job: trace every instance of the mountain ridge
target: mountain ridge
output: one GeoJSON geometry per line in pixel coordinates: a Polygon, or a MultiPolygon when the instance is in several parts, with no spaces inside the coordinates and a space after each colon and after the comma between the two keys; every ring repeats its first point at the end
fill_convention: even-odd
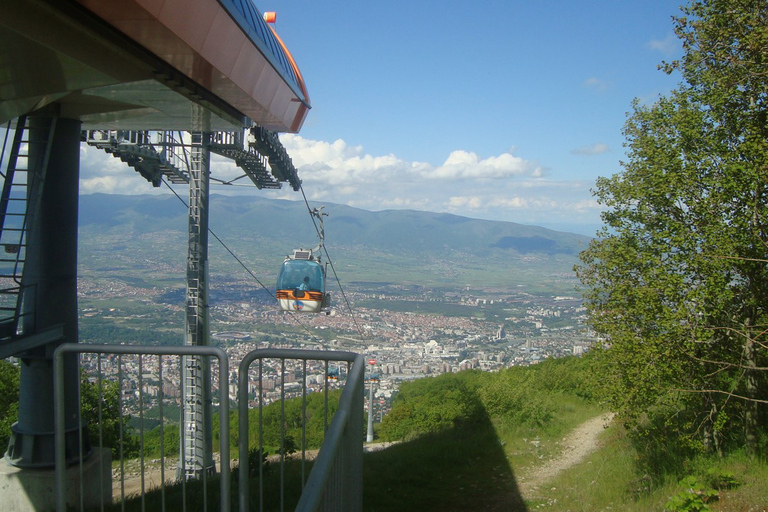
{"type": "MultiPolygon", "coordinates": [[[[571,273],[578,254],[590,242],[587,236],[509,222],[475,219],[452,214],[410,210],[386,210],[375,212],[326,202],[325,235],[326,247],[345,263],[345,270],[360,280],[376,273],[378,279],[409,275],[408,282],[421,278],[430,283],[462,282],[458,275],[480,275],[487,271],[502,274],[529,272],[533,278],[537,273],[571,273]]],[[[210,200],[210,229],[246,254],[258,254],[271,261],[279,258],[299,247],[314,247],[318,240],[314,225],[303,202],[250,196],[227,196],[212,193],[210,200]]],[[[163,231],[187,233],[187,208],[173,195],[121,195],[93,194],[80,196],[80,232],[86,241],[107,234],[134,241],[140,234],[163,231]]],[[[492,280],[490,274],[481,279],[486,285],[492,280]]],[[[186,246],[177,249],[186,253],[186,246]]]]}

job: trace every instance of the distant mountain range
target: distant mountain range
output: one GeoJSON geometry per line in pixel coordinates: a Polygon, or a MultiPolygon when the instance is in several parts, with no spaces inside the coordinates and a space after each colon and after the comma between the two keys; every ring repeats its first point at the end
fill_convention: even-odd
{"type": "MultiPolygon", "coordinates": [[[[590,237],[508,222],[479,220],[455,215],[408,210],[390,210],[373,212],[336,204],[324,204],[326,246],[337,270],[343,270],[349,281],[406,284],[427,284],[431,286],[525,286],[533,289],[552,288],[546,284],[567,279],[580,251],[589,243],[590,237]]],[[[251,260],[276,268],[284,255],[299,247],[314,247],[318,241],[313,222],[303,202],[269,199],[261,197],[211,195],[210,228],[227,244],[251,260]]],[[[107,239],[123,248],[128,244],[136,251],[153,250],[136,246],[142,234],[162,232],[177,233],[176,239],[183,242],[187,228],[187,209],[179,199],[171,195],[116,195],[95,194],[80,196],[81,251],[88,251],[95,241],[107,239]]],[[[181,243],[177,250],[186,257],[186,244],[181,243]]],[[[218,243],[211,237],[211,247],[218,243]]]]}

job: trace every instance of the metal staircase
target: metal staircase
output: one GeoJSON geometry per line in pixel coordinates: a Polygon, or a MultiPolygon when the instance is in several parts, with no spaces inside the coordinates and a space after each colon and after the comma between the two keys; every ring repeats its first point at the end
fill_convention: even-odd
{"type": "Polygon", "coordinates": [[[184,446],[182,459],[183,469],[179,475],[187,480],[200,478],[205,469],[205,423],[203,397],[203,356],[187,355],[183,357],[184,382],[183,387],[184,394],[183,399],[185,403],[183,410],[183,427],[185,431],[182,436],[184,446]]]}
{"type": "Polygon", "coordinates": [[[27,233],[30,218],[39,204],[42,187],[36,187],[34,194],[32,184],[35,179],[43,182],[50,154],[51,139],[55,130],[56,119],[45,121],[36,121],[32,127],[26,115],[17,119],[15,130],[10,127],[6,132],[6,139],[12,129],[14,134],[7,160],[5,156],[6,144],[3,144],[2,161],[6,163],[2,190],[0,200],[0,357],[7,357],[10,342],[21,335],[22,302],[25,285],[23,277],[27,251],[27,233]]]}
{"type": "Polygon", "coordinates": [[[134,169],[155,187],[159,187],[164,176],[171,184],[182,184],[189,183],[189,176],[186,155],[183,151],[183,145],[178,143],[172,132],[154,132],[158,140],[152,141],[153,132],[141,131],[90,130],[83,133],[82,138],[87,144],[101,149],[119,159],[134,169]]]}
{"type": "MultiPolygon", "coordinates": [[[[190,149],[195,145],[188,140],[196,135],[170,132],[91,130],[83,133],[82,140],[118,158],[133,168],[156,187],[161,185],[163,177],[172,184],[190,183],[189,169],[192,157],[190,149]]],[[[299,190],[301,183],[296,169],[276,133],[257,126],[247,131],[247,141],[243,132],[210,132],[209,148],[211,152],[233,160],[245,174],[226,181],[216,180],[226,185],[230,185],[246,176],[258,189],[280,189],[282,182],[288,182],[294,190],[299,190]]]]}
{"type": "Polygon", "coordinates": [[[248,142],[250,147],[267,157],[269,163],[273,174],[278,181],[285,181],[289,183],[295,191],[298,191],[301,185],[301,181],[289,155],[280,141],[276,133],[270,131],[258,126],[251,128],[248,142]]]}
{"type": "Polygon", "coordinates": [[[242,132],[213,132],[209,143],[210,151],[233,160],[246,174],[225,183],[229,184],[244,177],[248,177],[258,189],[278,189],[282,187],[277,179],[269,171],[266,165],[267,159],[253,148],[244,146],[242,132]]]}
{"type": "MultiPolygon", "coordinates": [[[[196,346],[208,346],[208,286],[207,282],[208,210],[210,155],[208,148],[209,134],[191,133],[190,164],[189,168],[190,186],[188,231],[187,292],[185,345],[196,346]]],[[[210,412],[210,362],[201,356],[188,355],[184,357],[183,460],[183,473],[186,480],[201,478],[204,472],[215,472],[210,458],[212,447],[210,412]]]]}

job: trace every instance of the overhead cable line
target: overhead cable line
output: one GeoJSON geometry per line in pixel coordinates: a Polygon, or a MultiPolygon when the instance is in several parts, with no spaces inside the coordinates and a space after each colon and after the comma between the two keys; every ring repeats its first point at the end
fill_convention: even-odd
{"type": "MultiPolygon", "coordinates": [[[[357,330],[357,331],[361,338],[366,338],[360,327],[351,305],[345,293],[342,285],[335,269],[335,267],[324,243],[322,247],[340,290],[342,296],[351,316],[357,330]]],[[[318,236],[320,236],[320,231],[315,220],[313,213],[303,189],[303,187],[300,183],[299,188],[309,213],[318,236]]]]}
{"type": "MultiPolygon", "coordinates": [[[[240,265],[270,296],[274,301],[278,301],[275,296],[233,251],[227,245],[209,226],[208,231],[221,245],[240,265]]],[[[313,339],[325,348],[325,342],[314,335],[309,328],[309,327],[302,322],[297,314],[293,313],[291,316],[295,322],[299,324],[310,336],[313,339]]],[[[184,204],[186,208],[190,208],[187,203],[163,178],[163,182],[170,191],[184,204]]]]}

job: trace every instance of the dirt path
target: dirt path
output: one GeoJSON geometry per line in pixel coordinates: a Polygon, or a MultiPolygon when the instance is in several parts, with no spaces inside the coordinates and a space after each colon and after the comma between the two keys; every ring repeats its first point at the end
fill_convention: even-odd
{"type": "MultiPolygon", "coordinates": [[[[124,493],[126,498],[140,495],[142,490],[141,471],[140,466],[136,460],[129,460],[125,462],[125,478],[123,482],[120,477],[121,473],[119,467],[113,467],[112,476],[113,500],[119,501],[124,493]]],[[[144,481],[143,483],[145,492],[159,488],[161,483],[160,459],[157,459],[145,461],[144,481]]],[[[176,460],[168,458],[165,463],[164,475],[165,473],[166,484],[172,484],[176,479],[176,460]]]]}
{"type": "MultiPolygon", "coordinates": [[[[139,496],[142,489],[141,471],[137,460],[126,461],[126,475],[124,483],[120,480],[120,471],[117,467],[113,469],[113,499],[119,500],[124,493],[126,497],[139,496]]],[[[161,461],[157,459],[145,460],[144,491],[159,489],[162,481],[160,467],[161,461]]],[[[165,475],[166,485],[171,485],[177,481],[177,459],[167,458],[165,462],[165,475]]],[[[396,443],[388,442],[369,443],[364,446],[364,452],[371,452],[384,449],[396,443]]],[[[319,450],[309,450],[305,453],[307,460],[314,460],[319,450]]],[[[219,453],[214,453],[215,466],[220,467],[219,453]]],[[[279,461],[279,456],[271,455],[270,459],[275,462],[279,461]]],[[[233,470],[237,465],[233,460],[232,466],[233,470]]],[[[292,455],[300,458],[300,453],[292,455]]]]}
{"type": "Polygon", "coordinates": [[[598,447],[598,436],[610,422],[613,418],[613,413],[608,413],[591,419],[580,425],[565,437],[560,443],[564,450],[557,457],[548,461],[544,465],[529,469],[518,480],[520,492],[528,499],[536,494],[540,486],[557,476],[561,472],[574,466],[580,462],[590,453],[598,447]]]}

